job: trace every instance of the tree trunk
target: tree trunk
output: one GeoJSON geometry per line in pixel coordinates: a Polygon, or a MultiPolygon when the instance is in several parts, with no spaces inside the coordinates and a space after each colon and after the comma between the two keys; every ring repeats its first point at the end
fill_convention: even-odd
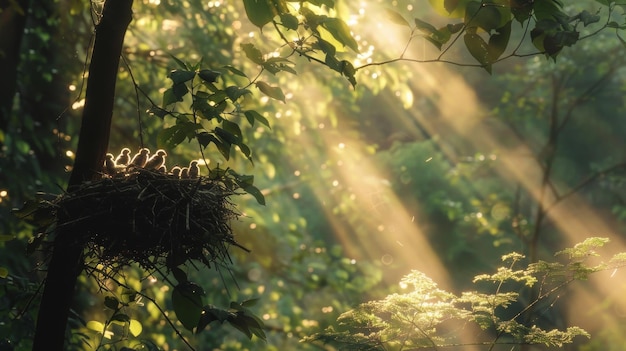
{"type": "MultiPolygon", "coordinates": [[[[83,181],[98,179],[108,146],[112,116],[116,79],[124,36],[132,17],[132,0],[107,0],[104,6],[101,21],[97,26],[93,52],[90,66],[81,127],[74,166],[70,178],[68,188],[70,192],[83,181]]],[[[83,247],[73,243],[72,236],[81,234],[67,230],[59,229],[56,234],[52,256],[49,265],[37,321],[33,347],[33,351],[48,350],[63,350],[68,317],[78,274],[81,272],[83,247]]],[[[62,222],[65,218],[57,218],[62,222]]]]}
{"type": "Polygon", "coordinates": [[[29,0],[20,0],[13,2],[6,0],[0,0],[0,41],[0,77],[2,77],[2,82],[0,85],[0,131],[6,131],[16,89],[17,69],[19,63],[20,53],[20,48],[26,22],[26,15],[28,11],[29,0]]]}

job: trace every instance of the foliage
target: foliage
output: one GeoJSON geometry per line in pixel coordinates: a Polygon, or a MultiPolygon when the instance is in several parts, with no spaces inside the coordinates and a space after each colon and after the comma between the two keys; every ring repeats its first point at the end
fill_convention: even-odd
{"type": "MultiPolygon", "coordinates": [[[[603,58],[568,58],[568,45],[573,44],[577,53],[606,50],[587,46],[598,30],[614,29],[619,44],[622,6],[607,1],[584,9],[555,1],[539,2],[430,1],[440,16],[433,16],[425,5],[410,11],[410,2],[380,2],[359,16],[359,4],[336,1],[257,1],[209,3],[164,1],[135,3],[135,22],[127,35],[126,63],[119,71],[117,114],[110,145],[157,144],[187,160],[200,154],[212,163],[209,171],[228,174],[233,185],[254,196],[236,200],[245,213],[242,223],[234,223],[243,246],[252,248],[252,254],[234,253],[234,264],[226,269],[197,272],[191,265],[173,277],[125,268],[127,279],[94,288],[95,279],[82,280],[78,303],[74,337],[87,341],[104,347],[192,348],[188,331],[196,332],[195,343],[209,349],[316,349],[316,345],[296,344],[297,339],[329,325],[338,315],[360,301],[386,296],[390,269],[376,257],[359,256],[359,244],[379,234],[370,226],[390,212],[362,211],[375,198],[397,194],[410,210],[426,209],[416,222],[432,222],[427,237],[461,286],[463,275],[484,270],[501,251],[519,244],[510,223],[523,223],[521,229],[531,228],[532,215],[524,218],[516,210],[515,188],[494,175],[505,150],[460,148],[458,160],[446,153],[462,136],[434,136],[428,141],[405,140],[384,151],[391,126],[410,108],[437,117],[437,101],[447,93],[448,79],[437,83],[446,87],[437,98],[425,95],[416,85],[429,85],[426,75],[402,63],[440,61],[495,70],[495,64],[512,57],[541,54],[557,59],[557,66],[589,73],[579,62],[605,67],[603,58]],[[360,34],[398,27],[407,32],[405,51],[395,51],[391,38],[404,40],[401,34],[389,34],[384,43],[376,43],[360,34]],[[361,174],[358,167],[347,168],[350,157],[358,164],[373,156],[385,175],[361,174]],[[421,37],[438,51],[428,60],[407,48],[421,37]],[[340,178],[346,168],[368,180],[367,187],[356,189],[340,178]],[[364,156],[348,156],[333,149],[337,141],[345,142],[349,150],[363,144],[364,156]],[[391,105],[381,104],[384,114],[376,117],[374,104],[389,93],[391,105]],[[263,324],[246,311],[253,300],[263,316],[263,324]],[[130,320],[141,321],[142,330],[137,339],[130,329],[130,320]],[[381,27],[363,19],[387,14],[381,27]],[[328,75],[329,69],[343,76],[354,89],[328,75]],[[230,168],[213,167],[217,158],[228,161],[230,168]],[[110,331],[115,331],[113,344],[101,343],[110,331]],[[354,235],[348,240],[337,235],[346,230],[354,235]],[[234,276],[232,283],[220,276],[224,271],[234,276]],[[244,15],[261,31],[251,31],[244,15]],[[184,141],[196,141],[200,147],[189,147],[184,141]],[[156,118],[143,118],[145,108],[156,118]],[[263,332],[268,343],[256,342],[263,332]],[[494,208],[508,209],[496,217],[494,208]],[[267,98],[286,104],[267,104],[267,98]],[[235,325],[234,332],[220,325],[235,325]],[[260,210],[253,202],[266,203],[260,210]],[[207,316],[196,325],[198,315],[207,316]],[[173,23],[177,30],[165,29],[173,23]]],[[[57,139],[45,134],[30,142],[12,129],[4,134],[9,146],[9,158],[0,157],[2,170],[11,168],[15,157],[32,162],[34,170],[7,181],[12,207],[20,204],[22,195],[45,186],[47,192],[63,182],[61,177],[39,170],[31,151],[36,143],[44,143],[46,152],[67,146],[65,136],[73,135],[78,123],[66,114],[57,139]]],[[[37,284],[28,283],[31,268],[2,261],[9,271],[3,301],[11,301],[5,324],[13,341],[28,340],[32,310],[22,307],[36,301],[37,284]]],[[[523,91],[555,70],[555,66],[534,59],[517,71],[502,63],[512,81],[489,91],[485,80],[473,85],[477,95],[499,98],[504,90],[519,98],[523,91]]],[[[520,105],[519,100],[502,101],[497,119],[521,122],[533,138],[543,136],[535,107],[545,108],[546,89],[539,88],[520,105]]],[[[583,161],[578,156],[591,151],[599,136],[583,126],[584,134],[566,140],[560,150],[568,162],[581,161],[585,167],[599,157],[583,161]],[[584,148],[575,139],[589,141],[584,148]]],[[[623,206],[613,195],[620,178],[601,182],[606,203],[619,212],[623,206]]],[[[59,60],[73,67],[65,78],[80,88],[82,62],[73,62],[73,52],[59,60]]],[[[87,274],[110,278],[98,262],[88,262],[87,274]]],[[[22,224],[4,230],[24,239],[31,228],[22,224]]],[[[26,135],[33,129],[20,108],[13,119],[25,122],[26,135]]],[[[5,247],[12,258],[22,248],[15,239],[5,247]]],[[[89,16],[76,16],[85,22],[78,32],[91,33],[89,16]]],[[[72,14],[86,13],[82,2],[72,2],[72,14]]],[[[592,103],[609,114],[616,104],[592,103]]],[[[566,165],[556,168],[560,175],[575,176],[566,165]]],[[[618,80],[610,91],[620,92],[618,80]]],[[[410,268],[394,265],[395,272],[410,268]]]]}
{"type": "Polygon", "coordinates": [[[384,299],[364,303],[341,315],[337,320],[337,327],[331,327],[304,340],[308,342],[320,342],[338,347],[343,350],[382,350],[455,348],[463,348],[468,341],[462,338],[464,330],[471,330],[475,325],[484,332],[485,339],[471,340],[471,344],[485,345],[490,351],[498,344],[542,344],[549,347],[561,347],[572,342],[576,336],[591,336],[584,330],[575,326],[562,330],[554,329],[548,330],[523,320],[524,314],[534,305],[550,300],[552,306],[564,288],[574,281],[586,279],[589,274],[625,266],[624,253],[615,255],[608,263],[595,265],[587,262],[587,258],[598,255],[595,250],[609,242],[603,238],[589,238],[573,247],[559,251],[555,255],[568,255],[566,263],[548,262],[531,263],[521,270],[515,266],[525,258],[521,254],[513,253],[503,256],[502,260],[509,267],[499,267],[496,273],[479,275],[474,278],[474,284],[484,282],[490,292],[468,291],[458,296],[442,289],[422,272],[413,271],[400,281],[400,288],[409,292],[391,294],[384,299]],[[540,288],[541,294],[525,308],[519,309],[515,303],[521,298],[519,287],[526,286],[531,287],[536,285],[540,288]]]}

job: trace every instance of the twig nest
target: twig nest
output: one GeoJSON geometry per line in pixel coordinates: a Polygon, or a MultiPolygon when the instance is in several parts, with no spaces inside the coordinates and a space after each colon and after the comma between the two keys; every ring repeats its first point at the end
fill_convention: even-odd
{"type": "Polygon", "coordinates": [[[87,247],[87,256],[92,256],[106,263],[126,264],[136,262],[147,268],[164,265],[171,268],[192,260],[200,261],[210,267],[213,263],[225,263],[230,260],[227,247],[234,245],[246,250],[235,241],[229,222],[239,216],[229,198],[234,192],[226,187],[222,182],[203,177],[195,179],[179,179],[170,175],[147,169],[137,169],[133,173],[120,177],[104,178],[98,181],[85,183],[73,191],[57,198],[57,225],[76,234],[77,244],[87,247]]]}

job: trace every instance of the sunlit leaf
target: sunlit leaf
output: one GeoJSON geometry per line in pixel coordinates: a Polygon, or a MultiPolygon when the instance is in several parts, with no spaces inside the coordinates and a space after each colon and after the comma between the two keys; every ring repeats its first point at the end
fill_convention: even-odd
{"type": "Polygon", "coordinates": [[[247,58],[251,60],[251,61],[260,65],[266,60],[264,60],[262,52],[258,49],[252,44],[248,43],[242,43],[241,46],[242,49],[246,55],[247,58]]]}
{"type": "Polygon", "coordinates": [[[263,93],[271,98],[285,102],[285,96],[281,88],[279,87],[274,87],[262,81],[257,81],[255,84],[258,89],[263,93]]]}
{"type": "Polygon", "coordinates": [[[429,0],[430,4],[435,11],[442,16],[453,18],[463,18],[465,14],[465,11],[467,4],[470,0],[429,0]]]}
{"type": "Polygon", "coordinates": [[[139,336],[141,334],[142,330],[142,325],[139,321],[135,319],[131,319],[129,322],[129,332],[135,337],[139,336]]]}
{"type": "Polygon", "coordinates": [[[437,29],[432,25],[426,22],[419,19],[420,18],[415,18],[414,21],[418,29],[428,34],[432,34],[437,32],[437,29]]]}
{"type": "Polygon", "coordinates": [[[8,277],[9,273],[8,269],[4,267],[0,266],[0,278],[4,278],[3,279],[8,277]]]}
{"type": "Polygon", "coordinates": [[[358,44],[351,34],[350,29],[346,23],[342,20],[338,18],[328,18],[321,22],[322,27],[329,31],[334,38],[343,45],[349,47],[354,51],[358,53],[358,44]]]}
{"type": "Polygon", "coordinates": [[[93,320],[86,322],[86,327],[91,330],[101,333],[105,332],[104,331],[104,324],[98,321],[93,320]]]}
{"type": "Polygon", "coordinates": [[[390,9],[391,8],[386,8],[387,17],[394,23],[405,26],[410,27],[410,25],[406,19],[400,14],[394,10],[390,9]]]}

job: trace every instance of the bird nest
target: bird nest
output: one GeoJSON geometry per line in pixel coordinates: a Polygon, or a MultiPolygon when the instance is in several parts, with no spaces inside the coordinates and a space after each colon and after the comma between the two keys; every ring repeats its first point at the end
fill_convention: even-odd
{"type": "Polygon", "coordinates": [[[141,169],[130,175],[103,179],[85,183],[76,189],[59,197],[56,201],[57,227],[74,234],[76,244],[87,248],[86,256],[93,256],[103,263],[129,264],[134,261],[147,268],[165,264],[170,269],[191,260],[196,260],[210,266],[215,263],[225,263],[230,260],[228,249],[232,244],[248,251],[236,242],[229,224],[230,220],[239,217],[228,197],[235,193],[218,180],[201,177],[194,179],[178,179],[167,174],[141,169]]]}

